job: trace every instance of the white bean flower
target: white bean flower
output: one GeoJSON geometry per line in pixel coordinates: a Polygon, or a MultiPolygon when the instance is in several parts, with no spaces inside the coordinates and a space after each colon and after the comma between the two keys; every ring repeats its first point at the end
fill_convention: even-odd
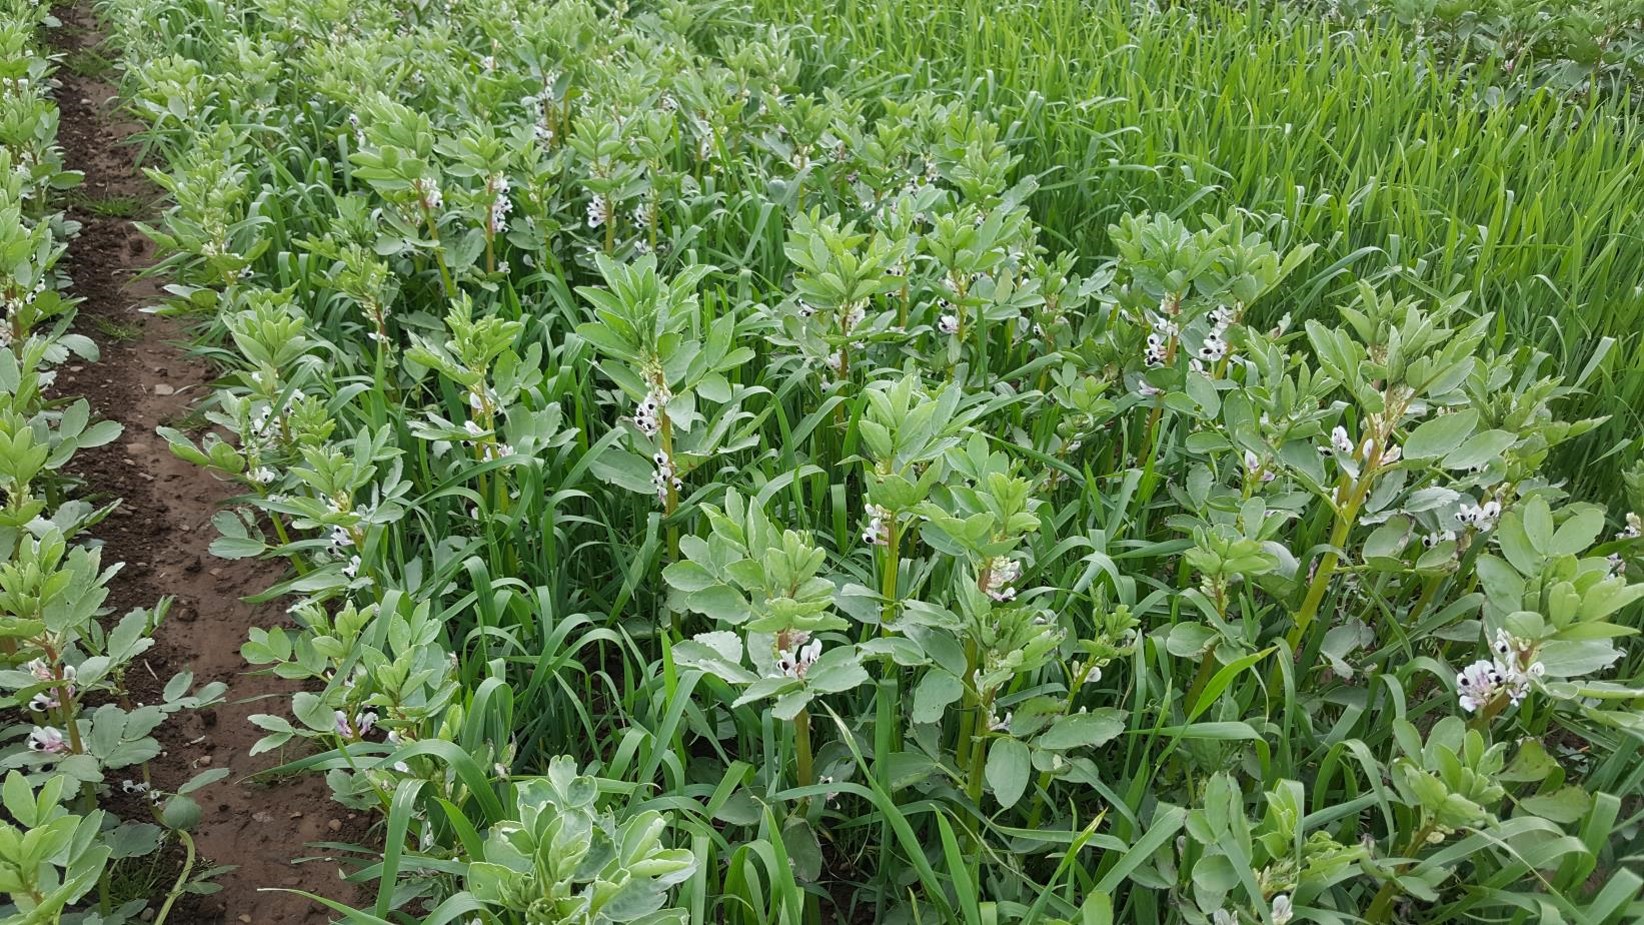
{"type": "Polygon", "coordinates": [[[790,650],[782,650],[777,653],[775,664],[778,671],[782,674],[792,678],[803,680],[810,669],[819,658],[822,650],[821,640],[816,639],[790,650]]]}
{"type": "Polygon", "coordinates": [[[45,754],[60,754],[68,751],[69,747],[62,731],[54,727],[43,727],[35,726],[28,737],[28,746],[31,750],[45,754]]]}

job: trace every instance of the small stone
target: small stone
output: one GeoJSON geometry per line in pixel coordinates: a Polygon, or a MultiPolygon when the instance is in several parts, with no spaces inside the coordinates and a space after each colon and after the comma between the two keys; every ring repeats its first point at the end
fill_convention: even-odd
{"type": "Polygon", "coordinates": [[[240,922],[249,925],[253,921],[251,915],[242,913],[236,918],[240,922]]]}
{"type": "Polygon", "coordinates": [[[332,832],[339,832],[342,827],[342,823],[340,819],[332,818],[327,823],[327,829],[332,832]]]}
{"type": "Polygon", "coordinates": [[[145,922],[153,920],[156,914],[154,909],[152,906],[144,909],[140,915],[140,919],[145,922]]]}
{"type": "Polygon", "coordinates": [[[222,569],[214,567],[208,570],[210,575],[214,577],[221,577],[222,573],[222,569]]]}
{"type": "Polygon", "coordinates": [[[265,824],[272,821],[272,816],[266,811],[256,811],[252,817],[253,821],[261,824],[265,824]]]}
{"type": "Polygon", "coordinates": [[[213,761],[213,756],[209,755],[204,755],[199,758],[197,764],[210,766],[213,761]]]}
{"type": "Polygon", "coordinates": [[[175,394],[175,388],[166,383],[158,383],[153,386],[153,391],[156,396],[169,396],[175,394]]]}

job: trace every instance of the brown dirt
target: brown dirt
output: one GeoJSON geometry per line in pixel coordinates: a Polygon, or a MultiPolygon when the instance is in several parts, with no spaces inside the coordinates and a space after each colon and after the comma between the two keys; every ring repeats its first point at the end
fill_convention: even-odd
{"type": "MultiPolygon", "coordinates": [[[[134,149],[124,143],[135,127],[120,120],[113,87],[64,69],[59,72],[60,137],[70,168],[85,171],[86,183],[69,212],[84,228],[68,250],[73,293],[82,298],[77,327],[101,346],[100,362],[65,366],[55,389],[60,394],[85,396],[100,416],[122,422],[125,433],[114,444],[76,456],[88,500],[121,498],[120,508],[93,532],[105,543],[104,563],[125,562],[111,589],[110,605],[117,614],[173,596],[171,614],[157,633],[155,646],[133,673],[136,700],[154,696],[176,670],[193,669],[196,684],[217,680],[229,684],[228,702],[211,710],[182,715],[159,731],[166,752],[151,764],[156,785],[169,790],[207,767],[229,767],[231,777],[196,794],[205,813],[194,834],[203,860],[197,871],[215,865],[237,865],[216,879],[222,892],[181,903],[170,916],[173,923],[320,923],[330,919],[318,904],[289,892],[259,892],[268,889],[298,889],[349,902],[356,889],[339,879],[339,866],[327,857],[296,864],[293,860],[325,853],[309,843],[363,842],[364,824],[333,803],[320,775],[250,781],[249,776],[297,756],[269,753],[250,759],[246,753],[262,733],[246,717],[261,712],[288,714],[287,696],[296,685],[248,672],[238,651],[250,628],[288,622],[279,604],[251,605],[240,598],[266,589],[284,575],[278,563],[216,560],[209,553],[212,515],[235,494],[233,487],[174,457],[154,428],[180,425],[210,389],[212,368],[177,345],[185,336],[177,322],[140,312],[158,295],[154,283],[134,277],[152,261],[152,246],[128,219],[100,216],[86,206],[102,199],[133,196],[152,203],[160,194],[133,165],[134,149]]],[[[51,38],[61,53],[98,47],[100,26],[82,3],[55,11],[64,24],[51,38]]]]}

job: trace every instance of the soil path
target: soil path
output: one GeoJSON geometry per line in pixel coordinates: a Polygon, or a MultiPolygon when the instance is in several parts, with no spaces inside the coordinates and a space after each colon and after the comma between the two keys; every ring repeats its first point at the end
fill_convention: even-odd
{"type": "Polygon", "coordinates": [[[210,556],[211,516],[236,492],[204,471],[174,457],[154,430],[161,424],[187,430],[192,407],[208,393],[213,370],[178,346],[186,337],[176,322],[140,312],[158,295],[154,283],[134,278],[152,259],[152,245],[131,223],[134,202],[146,213],[160,195],[132,163],[136,149],[124,143],[136,127],[121,120],[113,86],[87,75],[101,50],[100,26],[84,1],[55,10],[64,27],[52,30],[52,42],[71,61],[59,71],[60,141],[70,167],[85,172],[86,182],[69,211],[84,227],[68,251],[73,293],[82,298],[77,328],[100,344],[101,361],[64,367],[56,392],[87,397],[99,415],[123,423],[124,435],[112,445],[83,453],[79,470],[92,500],[123,499],[119,509],[94,532],[105,542],[104,562],[124,561],[109,602],[117,614],[171,595],[175,601],[147,656],[148,676],[133,686],[152,697],[175,671],[192,668],[197,684],[217,679],[229,685],[228,702],[213,710],[188,714],[160,730],[166,753],[152,764],[157,785],[170,790],[204,767],[229,767],[231,776],[197,794],[205,813],[194,835],[205,867],[236,865],[216,879],[222,891],[178,907],[170,921],[184,925],[215,923],[321,923],[330,918],[317,904],[289,892],[258,892],[280,886],[347,900],[354,892],[316,843],[358,841],[360,824],[332,802],[322,777],[312,774],[266,782],[246,778],[293,756],[246,756],[262,732],[246,720],[251,713],[286,713],[291,683],[252,674],[238,652],[249,628],[287,622],[279,605],[251,606],[240,599],[265,589],[283,576],[279,565],[255,561],[228,562],[210,556]]]}

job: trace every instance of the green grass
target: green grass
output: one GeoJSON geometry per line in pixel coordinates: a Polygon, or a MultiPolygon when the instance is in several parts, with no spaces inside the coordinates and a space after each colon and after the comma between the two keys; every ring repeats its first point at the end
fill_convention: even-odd
{"type": "Polygon", "coordinates": [[[83,192],[78,192],[67,198],[68,204],[101,217],[127,219],[135,218],[149,212],[153,204],[142,196],[114,194],[96,195],[83,192]]]}
{"type": "Polygon", "coordinates": [[[111,340],[123,343],[137,340],[141,335],[141,327],[133,323],[120,321],[116,319],[101,315],[94,315],[89,317],[91,326],[100,333],[111,340]]]}
{"type": "Polygon", "coordinates": [[[82,77],[99,80],[107,79],[114,74],[115,63],[96,48],[78,48],[62,57],[61,62],[63,67],[75,74],[82,77]]]}
{"type": "Polygon", "coordinates": [[[1263,312],[1326,316],[1355,279],[1411,295],[1470,291],[1474,309],[1498,314],[1497,344],[1529,341],[1551,354],[1555,367],[1573,375],[1587,365],[1603,337],[1620,338],[1620,348],[1605,357],[1581,410],[1615,419],[1564,457],[1575,480],[1613,497],[1619,468],[1599,461],[1638,432],[1644,397],[1644,127],[1624,100],[1604,100],[1589,110],[1550,92],[1504,95],[1494,64],[1438,66],[1410,47],[1404,30],[1355,31],[1269,3],[1191,3],[1144,17],[1130,0],[753,0],[755,16],[800,24],[816,39],[795,41],[813,87],[860,82],[893,96],[926,89],[961,95],[1008,126],[1023,168],[1045,177],[1033,210],[1048,232],[1092,261],[1113,253],[1106,229],[1119,215],[1145,207],[1180,214],[1245,212],[1275,242],[1321,246],[1309,265],[1263,312]]]}

